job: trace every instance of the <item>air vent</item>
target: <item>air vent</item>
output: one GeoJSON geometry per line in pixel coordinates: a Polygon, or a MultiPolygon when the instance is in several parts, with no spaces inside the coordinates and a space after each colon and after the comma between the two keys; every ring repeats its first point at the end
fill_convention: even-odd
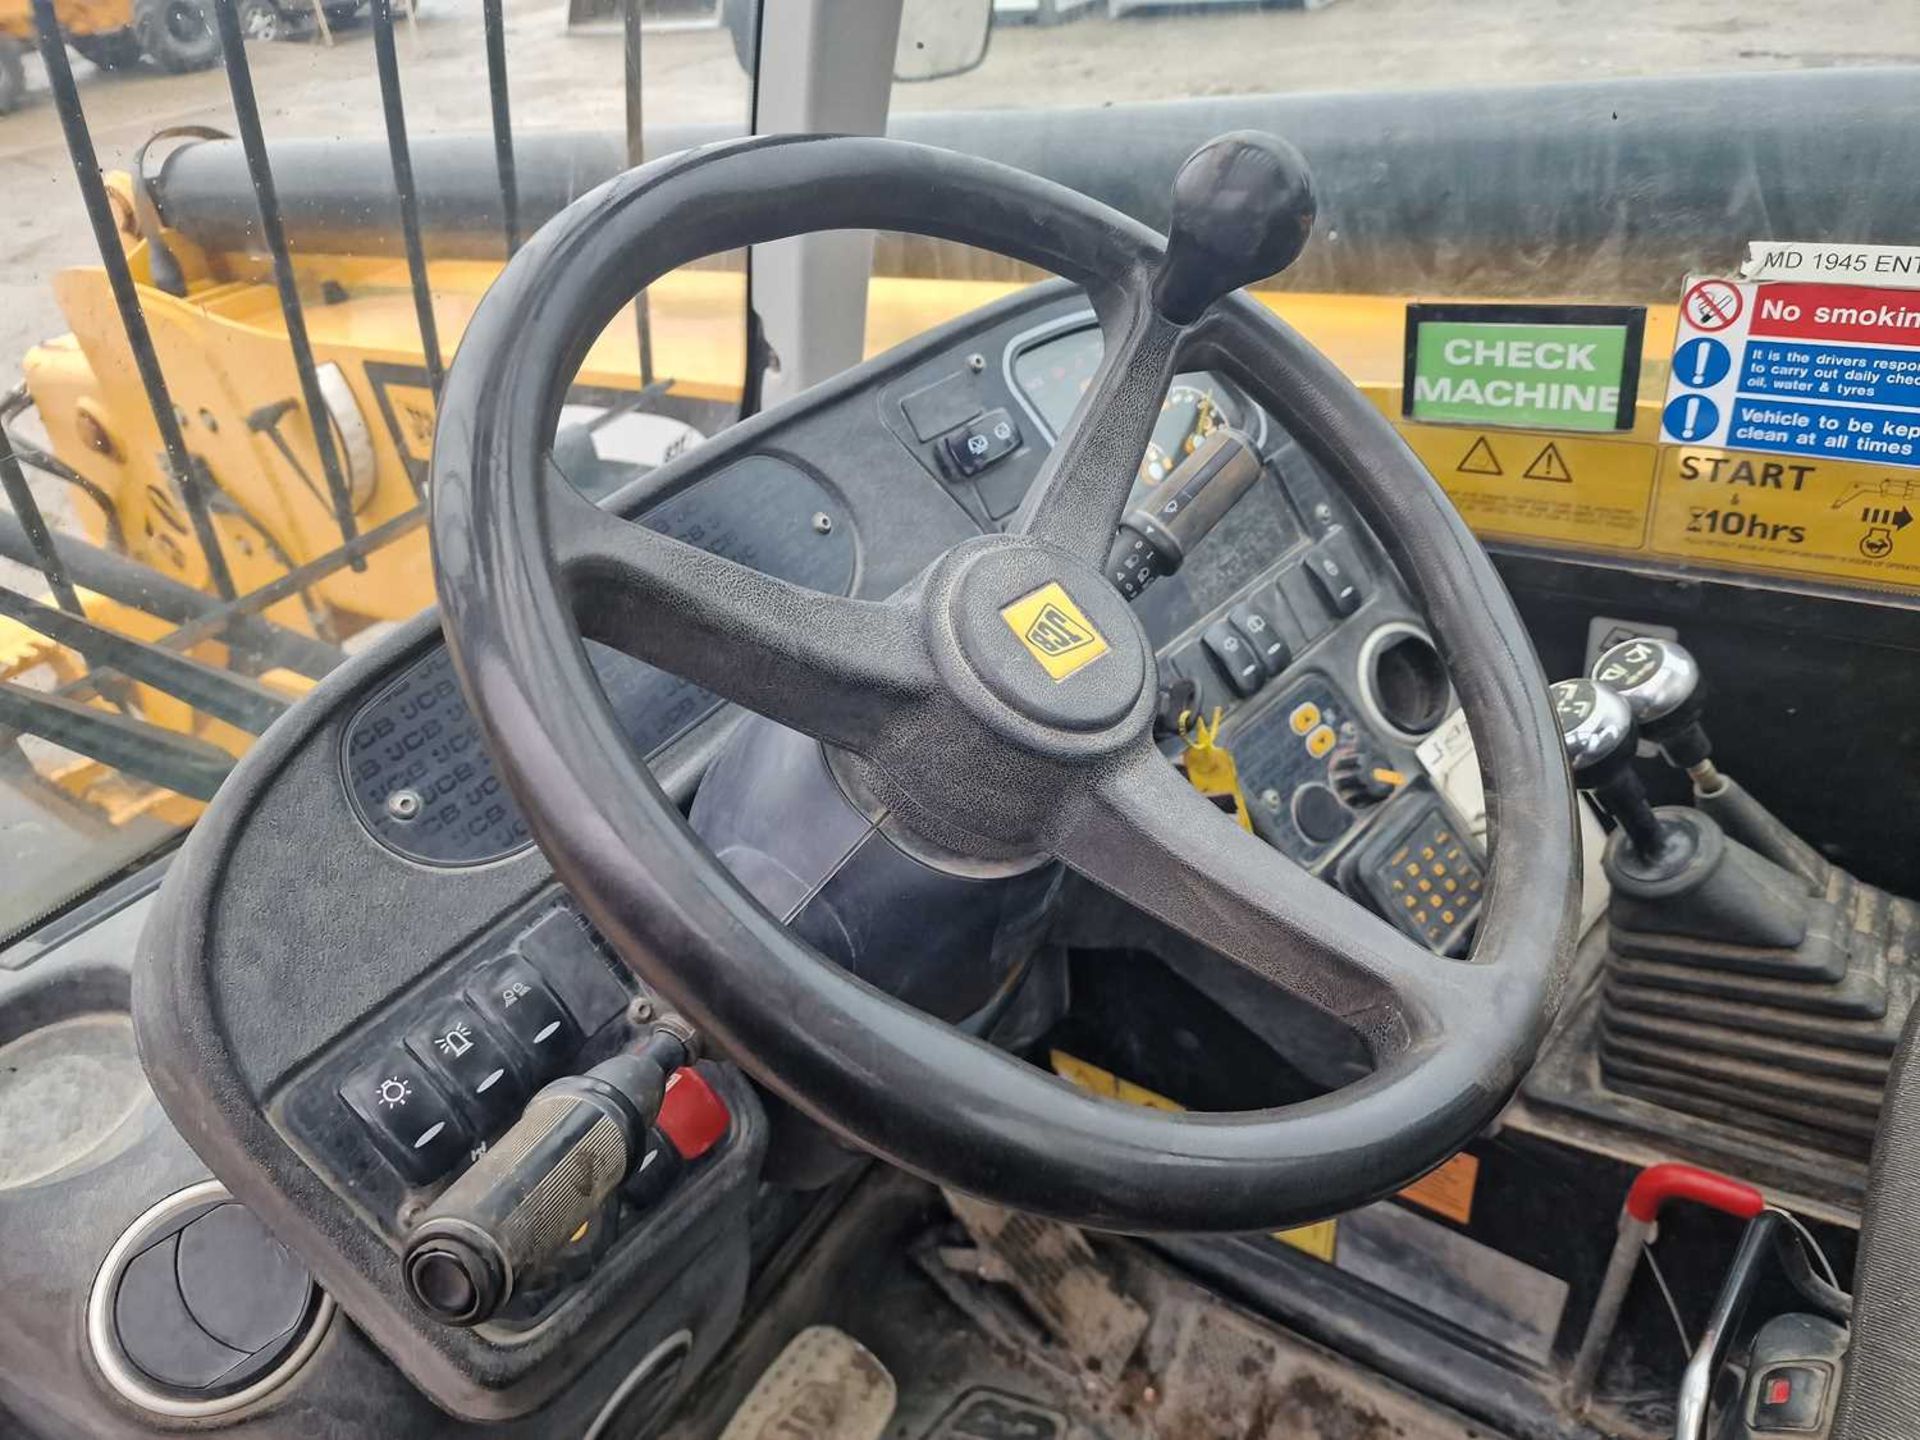
{"type": "Polygon", "coordinates": [[[96,1278],[89,1302],[88,1339],[103,1378],[121,1397],[150,1412],[175,1419],[207,1419],[254,1404],[288,1381],[320,1345],[336,1308],[302,1263],[217,1181],[207,1181],[167,1197],[138,1218],[111,1248],[96,1278]]]}

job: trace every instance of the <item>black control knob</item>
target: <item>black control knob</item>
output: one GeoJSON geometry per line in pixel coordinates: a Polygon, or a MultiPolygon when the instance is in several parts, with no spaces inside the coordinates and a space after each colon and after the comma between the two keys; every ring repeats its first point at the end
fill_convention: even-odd
{"type": "Polygon", "coordinates": [[[1633,770],[1638,735],[1631,709],[1615,691],[1591,679],[1555,682],[1550,691],[1576,785],[1593,795],[1626,834],[1633,847],[1649,862],[1666,853],[1671,842],[1669,827],[1653,810],[1639,776],[1633,770]]]}
{"type": "Polygon", "coordinates": [[[1659,747],[1670,763],[1688,772],[1702,788],[1711,788],[1716,776],[1710,760],[1711,744],[1700,721],[1705,695],[1700,668],[1690,653],[1676,642],[1650,637],[1636,637],[1612,646],[1596,659],[1590,676],[1618,693],[1630,708],[1642,736],[1659,747]]]}
{"type": "Polygon", "coordinates": [[[1310,169],[1301,153],[1288,142],[1261,132],[1248,130],[1226,133],[1206,143],[1184,162],[1174,181],[1167,253],[1153,286],[1153,303],[1162,317],[1176,324],[1189,324],[1220,297],[1286,269],[1298,256],[1309,239],[1317,210],[1310,169]]]}
{"type": "Polygon", "coordinates": [[[1329,764],[1329,781],[1340,798],[1355,809],[1363,809],[1388,799],[1404,781],[1404,777],[1382,763],[1371,751],[1362,746],[1344,745],[1334,751],[1329,764]]]}

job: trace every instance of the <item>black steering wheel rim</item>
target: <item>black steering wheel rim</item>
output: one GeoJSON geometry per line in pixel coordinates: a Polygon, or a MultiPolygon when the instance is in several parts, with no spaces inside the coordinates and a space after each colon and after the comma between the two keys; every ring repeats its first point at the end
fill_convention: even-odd
{"type": "MultiPolygon", "coordinates": [[[[878,139],[775,137],[692,151],[617,177],[549,222],[506,267],[470,322],[442,396],[433,467],[433,549],[448,641],[474,713],[552,866],[622,957],[764,1083],[840,1134],[897,1165],[990,1200],[1102,1228],[1139,1231],[1254,1230],[1316,1218],[1389,1194],[1454,1151],[1496,1115],[1526,1070],[1557,1006],[1577,921],[1574,802],[1556,727],[1529,640],[1484,552],[1382,415],[1290,329],[1242,295],[1219,301],[1186,326],[1139,320],[1166,242],[1123,215],[1023,172],[947,152],[878,139]],[[1115,354],[1166,342],[1152,365],[1205,364],[1229,372],[1344,484],[1425,609],[1478,743],[1496,844],[1485,910],[1471,964],[1434,958],[1412,1006],[1388,1013],[1367,986],[1343,980],[1310,994],[1374,1036],[1388,1057],[1372,1077],[1315,1101],[1275,1111],[1202,1116],[1135,1109],[1089,1095],[895,1002],[808,949],[765,912],[702,846],[621,735],[581,646],[579,571],[561,565],[578,507],[545,478],[544,458],[567,384],[595,336],[640,287],[701,256],[812,230],[901,229],[987,248],[1045,268],[1085,287],[1108,335],[1107,410],[1143,405],[1143,390],[1115,354]]],[[[1195,859],[1181,846],[1111,864],[1085,838],[1096,822],[1170,800],[1131,741],[1085,763],[1088,783],[1117,798],[1064,818],[1047,838],[1078,867],[1143,904],[1205,905],[1218,870],[1245,876],[1256,860],[1214,829],[1195,859]]],[[[1370,963],[1399,936],[1310,878],[1311,889],[1233,925],[1290,982],[1310,971],[1289,957],[1338,925],[1370,963]]],[[[1017,560],[1074,565],[1063,537],[1101,517],[1066,475],[1017,560]]],[[[1102,430],[1090,402],[1055,447],[1095,471],[1123,452],[1147,419],[1102,430]]],[[[699,607],[635,603],[627,607],[670,652],[676,626],[724,635],[699,607]]],[[[874,626],[877,686],[888,646],[906,645],[885,606],[841,601],[834,615],[874,626]]],[[[768,590],[731,570],[714,572],[735,589],[768,590]]],[[[773,695],[732,676],[745,704],[773,695]]],[[[786,594],[778,604],[815,610],[828,604],[786,594]]],[[[1114,731],[1144,722],[1135,703],[1114,731]]],[[[943,560],[922,589],[940,590],[943,560]]]]}

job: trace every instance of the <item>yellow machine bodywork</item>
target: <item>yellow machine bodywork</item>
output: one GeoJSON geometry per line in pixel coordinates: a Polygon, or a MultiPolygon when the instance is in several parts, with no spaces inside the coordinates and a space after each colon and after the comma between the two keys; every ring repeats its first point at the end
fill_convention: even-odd
{"type": "MultiPolygon", "coordinates": [[[[141,285],[142,303],[190,450],[204,462],[223,498],[214,518],[239,590],[245,592],[333,549],[340,540],[267,263],[257,256],[208,256],[171,234],[166,241],[190,280],[183,298],[141,285]],[[248,418],[287,402],[275,439],[248,418]]],[[[32,349],[24,360],[25,380],[56,453],[113,499],[114,516],[78,501],[88,537],[201,590],[210,586],[182,501],[169,482],[160,443],[103,270],[85,266],[60,273],[54,287],[73,332],[32,349]]],[[[416,511],[431,449],[433,414],[405,263],[397,259],[307,254],[294,261],[317,364],[337,367],[357,413],[335,432],[359,426],[372,466],[351,476],[358,529],[371,531],[416,511]]],[[[744,374],[745,276],[733,270],[684,269],[659,281],[648,293],[655,367],[677,396],[734,403],[744,374]]],[[[398,539],[369,556],[365,571],[340,570],[266,613],[278,623],[340,639],[376,621],[404,619],[433,601],[424,533],[398,539]]],[[[1403,299],[1268,292],[1262,297],[1393,415],[1399,405],[1403,299]]],[[[866,348],[871,355],[1017,289],[1015,282],[876,276],[871,283],[866,348]]],[[[429,267],[436,322],[448,355],[499,266],[491,262],[442,259],[429,267]]],[[[624,314],[600,337],[577,378],[585,389],[631,393],[640,385],[635,327],[624,314]]],[[[1648,354],[1669,343],[1671,312],[1649,325],[1648,354]]],[[[134,275],[147,279],[146,244],[128,236],[134,275]]],[[[1642,430],[1655,433],[1658,404],[1642,401],[1642,430]]]]}
{"type": "MultiPolygon", "coordinates": [[[[111,34],[130,29],[133,23],[131,0],[55,0],[55,14],[65,34],[87,36],[111,34]]],[[[0,0],[0,34],[29,42],[35,34],[30,0],[0,0]]]]}

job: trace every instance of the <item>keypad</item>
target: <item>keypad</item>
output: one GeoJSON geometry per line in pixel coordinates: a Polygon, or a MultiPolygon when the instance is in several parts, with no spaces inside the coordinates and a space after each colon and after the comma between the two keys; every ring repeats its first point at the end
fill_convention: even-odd
{"type": "Polygon", "coordinates": [[[1378,865],[1369,885],[1390,919],[1404,931],[1434,949],[1448,949],[1477,915],[1485,884],[1485,872],[1471,842],[1458,835],[1453,823],[1436,805],[1425,808],[1413,825],[1400,832],[1378,865]]]}

